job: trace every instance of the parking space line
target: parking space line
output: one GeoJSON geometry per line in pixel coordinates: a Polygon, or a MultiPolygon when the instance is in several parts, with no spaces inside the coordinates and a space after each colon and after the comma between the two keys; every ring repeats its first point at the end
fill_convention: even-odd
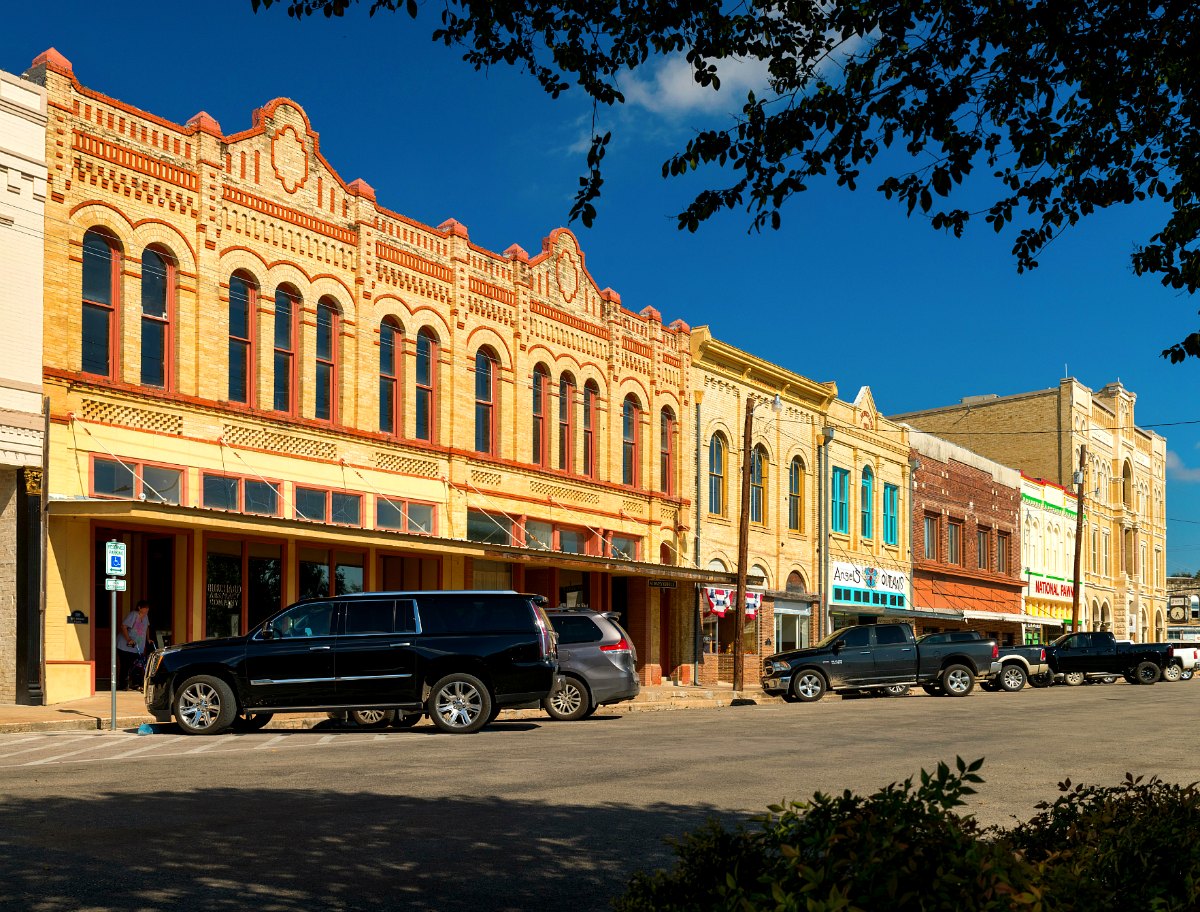
{"type": "MultiPolygon", "coordinates": [[[[44,735],[35,735],[33,736],[4,742],[4,746],[6,747],[11,745],[23,743],[36,740],[43,740],[47,737],[44,735]]],[[[1,757],[7,755],[0,755],[1,757]]]]}
{"type": "Polygon", "coordinates": [[[137,737],[136,735],[126,735],[120,739],[98,738],[96,743],[68,752],[25,762],[25,766],[48,764],[65,758],[128,742],[130,740],[137,737]]]}
{"type": "Polygon", "coordinates": [[[318,742],[318,745],[325,744],[329,743],[334,740],[336,736],[333,734],[327,734],[322,736],[318,742]]]}
{"type": "Polygon", "coordinates": [[[262,750],[272,746],[285,739],[286,736],[282,735],[276,735],[269,740],[252,748],[255,750],[262,750]]]}
{"type": "Polygon", "coordinates": [[[210,739],[207,743],[202,744],[199,746],[183,752],[185,754],[195,754],[207,751],[233,740],[232,736],[227,736],[223,737],[210,739]]]}
{"type": "Polygon", "coordinates": [[[160,741],[154,740],[150,743],[146,745],[114,756],[108,759],[116,760],[143,753],[166,745],[181,740],[188,736],[180,735],[164,741],[160,741]]]}
{"type": "MultiPolygon", "coordinates": [[[[23,749],[18,751],[14,751],[4,754],[0,754],[0,759],[4,759],[10,757],[35,751],[42,749],[48,745],[44,743],[37,746],[23,749]]],[[[88,738],[98,737],[94,734],[89,734],[61,740],[63,744],[67,743],[76,742],[88,738]]],[[[52,740],[47,737],[47,741],[52,740]]]]}

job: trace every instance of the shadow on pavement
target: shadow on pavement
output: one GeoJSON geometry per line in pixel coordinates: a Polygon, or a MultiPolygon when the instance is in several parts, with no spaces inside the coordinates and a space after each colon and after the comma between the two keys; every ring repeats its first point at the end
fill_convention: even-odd
{"type": "MultiPolygon", "coordinates": [[[[577,912],[608,909],[635,869],[666,865],[672,857],[664,839],[699,825],[714,808],[666,805],[634,809],[619,805],[575,806],[497,797],[426,799],[366,792],[341,793],[319,788],[200,788],[184,793],[79,795],[0,800],[0,909],[64,912],[71,910],[271,910],[275,912],[380,909],[484,912],[488,910],[568,909],[577,912]]],[[[554,771],[531,766],[530,775],[552,780],[554,771]]]]}

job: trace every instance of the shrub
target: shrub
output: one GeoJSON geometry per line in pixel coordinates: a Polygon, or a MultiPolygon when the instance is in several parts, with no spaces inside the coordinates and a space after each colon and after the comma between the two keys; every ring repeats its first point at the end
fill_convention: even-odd
{"type": "Polygon", "coordinates": [[[1127,774],[1124,783],[1109,787],[1073,785],[1069,780],[1059,785],[1062,794],[1054,802],[1037,805],[1042,812],[1000,837],[1042,869],[1045,891],[1068,908],[1098,912],[1126,912],[1130,910],[1191,910],[1200,906],[1200,843],[1189,833],[1200,809],[1200,795],[1195,784],[1183,786],[1166,783],[1154,777],[1147,780],[1127,774]]]}

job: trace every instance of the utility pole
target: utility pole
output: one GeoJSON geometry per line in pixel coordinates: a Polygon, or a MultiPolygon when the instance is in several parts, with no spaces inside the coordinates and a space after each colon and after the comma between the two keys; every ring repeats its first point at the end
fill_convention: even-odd
{"type": "Polygon", "coordinates": [[[1080,454],[1079,469],[1075,474],[1074,480],[1076,484],[1077,498],[1076,541],[1073,566],[1073,589],[1071,623],[1073,633],[1078,631],[1081,584],[1081,558],[1083,547],[1086,443],[1080,445],[1080,454]]]}
{"type": "Polygon", "coordinates": [[[751,463],[752,459],[753,413],[756,404],[752,396],[746,397],[741,469],[741,497],[739,505],[737,580],[733,609],[735,616],[735,628],[733,648],[733,689],[735,694],[743,690],[744,652],[744,639],[748,561],[748,539],[750,512],[751,463]]]}

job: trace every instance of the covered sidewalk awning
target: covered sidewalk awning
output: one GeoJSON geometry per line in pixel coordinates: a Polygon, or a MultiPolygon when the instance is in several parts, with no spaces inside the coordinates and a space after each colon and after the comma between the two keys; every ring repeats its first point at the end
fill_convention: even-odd
{"type": "Polygon", "coordinates": [[[906,608],[875,606],[839,606],[830,607],[831,613],[883,617],[903,620],[911,618],[932,619],[947,621],[963,621],[963,612],[943,609],[925,608],[906,608]]]}
{"type": "Polygon", "coordinates": [[[1014,613],[975,611],[964,610],[962,613],[965,620],[987,620],[1034,625],[1055,626],[1062,627],[1063,623],[1061,619],[1045,616],[1037,616],[1021,613],[1014,613]]]}

